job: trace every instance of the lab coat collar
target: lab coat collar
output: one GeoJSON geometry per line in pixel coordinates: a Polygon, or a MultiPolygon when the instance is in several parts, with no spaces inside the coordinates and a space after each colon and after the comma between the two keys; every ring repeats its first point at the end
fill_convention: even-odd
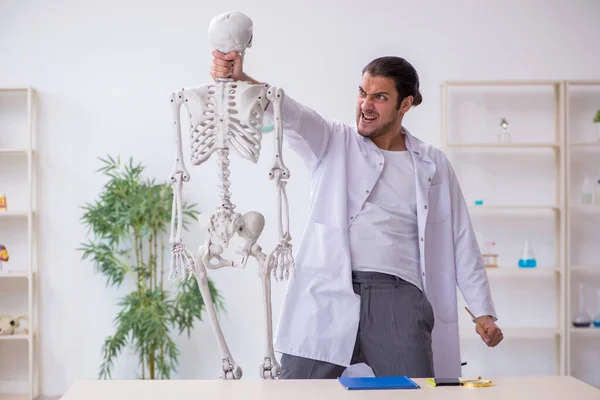
{"type": "MultiPolygon", "coordinates": [[[[405,143],[407,150],[419,157],[421,159],[427,162],[434,162],[429,156],[428,146],[427,144],[411,134],[403,125],[402,129],[406,137],[405,143]]],[[[366,138],[361,136],[358,132],[356,123],[352,123],[351,125],[355,134],[359,136],[362,140],[365,143],[371,147],[379,151],[379,149],[373,142],[370,138],[366,138]]]]}
{"type": "Polygon", "coordinates": [[[404,131],[406,138],[405,144],[408,150],[420,157],[423,160],[429,162],[434,162],[429,156],[428,145],[424,142],[414,136],[402,125],[402,130],[404,131]]]}

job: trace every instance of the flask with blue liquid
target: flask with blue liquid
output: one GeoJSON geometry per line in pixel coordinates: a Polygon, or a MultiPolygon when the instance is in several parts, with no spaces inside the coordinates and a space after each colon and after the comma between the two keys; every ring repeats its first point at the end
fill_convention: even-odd
{"type": "Polygon", "coordinates": [[[518,263],[519,267],[524,268],[533,268],[537,266],[536,259],[533,250],[530,245],[528,240],[526,240],[518,263]]]}

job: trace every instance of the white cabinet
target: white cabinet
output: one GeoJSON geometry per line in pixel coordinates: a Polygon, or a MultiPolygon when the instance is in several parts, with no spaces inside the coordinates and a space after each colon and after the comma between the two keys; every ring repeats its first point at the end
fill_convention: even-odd
{"type": "Polygon", "coordinates": [[[592,120],[600,108],[600,81],[557,80],[553,81],[479,81],[445,82],[441,88],[441,144],[453,165],[472,211],[471,217],[483,251],[487,242],[495,242],[494,253],[498,254],[498,268],[488,268],[488,274],[506,341],[497,348],[489,349],[480,342],[467,314],[460,319],[462,357],[468,363],[463,372],[468,376],[568,374],[596,386],[600,385],[600,327],[577,328],[572,324],[581,309],[592,319],[600,314],[600,194],[594,199],[594,188],[600,188],[600,129],[592,120]],[[531,242],[538,264],[535,268],[518,268],[518,262],[525,239],[531,242]],[[502,120],[507,122],[509,135],[504,134],[502,120]]]}
{"type": "Polygon", "coordinates": [[[594,192],[600,185],[600,133],[592,120],[600,108],[600,81],[566,81],[565,93],[567,146],[567,216],[567,292],[566,296],[567,312],[567,373],[590,384],[600,387],[600,327],[575,327],[573,323],[581,309],[593,320],[600,312],[600,198],[594,192]],[[590,183],[591,196],[587,195],[585,186],[586,180],[590,183]],[[583,301],[580,305],[580,293],[583,301]]]}
{"type": "Polygon", "coordinates": [[[38,324],[37,305],[38,300],[36,197],[37,164],[36,159],[35,124],[36,96],[33,88],[0,88],[0,195],[6,195],[7,211],[0,211],[0,244],[4,245],[9,255],[9,261],[3,263],[0,275],[0,315],[18,315],[27,317],[15,335],[0,336],[0,398],[21,399],[32,399],[38,396],[39,392],[38,324]]]}
{"type": "Polygon", "coordinates": [[[477,335],[471,320],[460,302],[461,356],[468,363],[463,369],[463,376],[550,375],[566,373],[567,326],[565,316],[566,269],[565,242],[566,207],[565,192],[566,184],[564,110],[563,95],[565,84],[561,81],[475,82],[444,82],[441,93],[442,127],[441,144],[455,170],[471,213],[471,218],[482,252],[497,255],[497,267],[487,269],[491,287],[499,318],[498,323],[505,333],[505,340],[497,348],[488,348],[477,335]],[[533,268],[520,268],[519,264],[526,241],[530,243],[537,265],[533,268]]]}

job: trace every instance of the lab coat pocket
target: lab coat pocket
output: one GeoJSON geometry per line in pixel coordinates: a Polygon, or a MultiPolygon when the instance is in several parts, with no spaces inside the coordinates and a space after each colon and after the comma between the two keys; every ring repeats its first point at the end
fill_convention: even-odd
{"type": "Polygon", "coordinates": [[[435,224],[447,221],[450,215],[450,203],[448,186],[443,183],[439,183],[430,186],[428,194],[428,206],[427,224],[435,224]]]}
{"type": "Polygon", "coordinates": [[[345,248],[346,238],[342,229],[333,225],[314,222],[309,225],[304,238],[303,251],[299,263],[307,272],[333,277],[338,275],[347,257],[345,248]]]}

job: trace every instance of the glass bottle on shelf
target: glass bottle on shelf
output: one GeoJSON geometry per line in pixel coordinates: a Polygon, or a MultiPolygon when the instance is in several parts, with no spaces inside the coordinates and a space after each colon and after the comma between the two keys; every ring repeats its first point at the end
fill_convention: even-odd
{"type": "Polygon", "coordinates": [[[583,181],[582,187],[581,198],[581,204],[591,204],[593,203],[594,193],[594,188],[593,181],[587,176],[586,176],[583,181]]]}
{"type": "Polygon", "coordinates": [[[585,311],[584,306],[584,284],[579,282],[579,311],[576,317],[573,321],[573,326],[577,328],[589,327],[592,323],[590,315],[585,311]]]}
{"type": "Polygon", "coordinates": [[[536,258],[533,249],[528,240],[526,240],[519,259],[518,264],[519,268],[536,268],[537,264],[536,258]]]}
{"type": "Polygon", "coordinates": [[[511,141],[510,138],[510,134],[508,131],[508,122],[503,117],[500,124],[501,130],[498,134],[498,142],[501,143],[508,143],[511,141]]]}

